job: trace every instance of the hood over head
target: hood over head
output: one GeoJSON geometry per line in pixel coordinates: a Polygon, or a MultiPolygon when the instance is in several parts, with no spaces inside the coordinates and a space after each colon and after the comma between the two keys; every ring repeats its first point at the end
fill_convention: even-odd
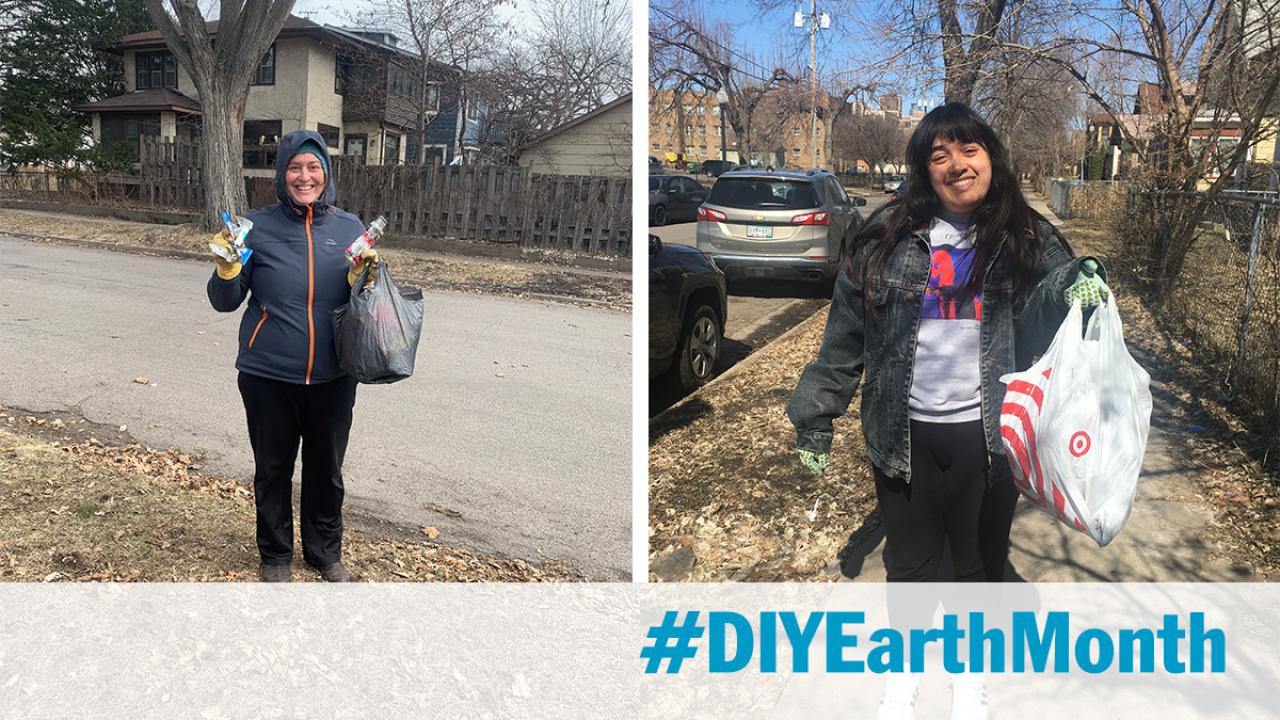
{"type": "Polygon", "coordinates": [[[325,140],[318,132],[309,130],[301,130],[288,133],[281,138],[277,152],[275,182],[278,200],[284,205],[305,212],[305,207],[297,204],[288,194],[285,183],[285,176],[289,161],[301,151],[310,152],[318,155],[325,170],[326,190],[313,205],[314,210],[318,211],[334,204],[336,192],[331,170],[332,166],[325,140]],[[308,147],[303,148],[304,142],[308,147]]]}

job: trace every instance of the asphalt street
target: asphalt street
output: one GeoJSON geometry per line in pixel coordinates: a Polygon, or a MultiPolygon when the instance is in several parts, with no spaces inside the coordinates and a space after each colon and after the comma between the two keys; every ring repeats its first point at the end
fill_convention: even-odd
{"type": "MultiPolygon", "coordinates": [[[[717,373],[723,372],[822,307],[829,298],[826,288],[814,284],[793,282],[783,283],[761,281],[750,284],[735,283],[729,289],[725,338],[721,358],[717,365],[717,373]]],[[[663,242],[694,247],[696,243],[696,222],[685,222],[650,228],[649,232],[658,236],[663,242]]],[[[665,386],[652,388],[649,400],[649,414],[655,415],[681,399],[683,395],[677,387],[665,386]]],[[[865,219],[888,200],[889,195],[863,192],[868,204],[858,209],[865,219]]]]}
{"type": "MultiPolygon", "coordinates": [[[[623,313],[461,293],[426,292],[425,325],[414,377],[396,385],[360,387],[345,469],[347,508],[410,529],[431,525],[441,530],[440,540],[529,559],[556,558],[598,577],[622,579],[630,577],[631,472],[630,468],[631,316],[623,313]]],[[[213,263],[150,257],[33,242],[0,235],[8,270],[0,305],[0,403],[39,411],[72,410],[97,423],[128,426],[128,433],[146,445],[207,453],[207,471],[249,481],[252,462],[234,364],[239,313],[217,313],[209,306],[205,288],[213,263]]]]}

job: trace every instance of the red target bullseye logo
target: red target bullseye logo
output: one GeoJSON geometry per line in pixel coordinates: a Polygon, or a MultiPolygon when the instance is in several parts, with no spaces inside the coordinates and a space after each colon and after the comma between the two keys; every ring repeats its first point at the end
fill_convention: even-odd
{"type": "Polygon", "coordinates": [[[1091,446],[1091,441],[1089,435],[1083,431],[1078,431],[1071,436],[1069,443],[1069,448],[1072,455],[1076,457],[1081,457],[1088,452],[1091,446]]]}

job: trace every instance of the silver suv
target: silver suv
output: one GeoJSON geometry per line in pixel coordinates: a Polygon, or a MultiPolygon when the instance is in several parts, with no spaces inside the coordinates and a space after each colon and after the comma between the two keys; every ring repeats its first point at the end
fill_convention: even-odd
{"type": "Polygon", "coordinates": [[[855,208],[867,204],[864,198],[850,198],[833,174],[821,170],[799,171],[738,170],[722,174],[697,212],[696,248],[711,256],[728,277],[736,279],[767,279],[828,281],[834,278],[840,259],[842,240],[847,229],[861,224],[863,218],[855,208]]]}

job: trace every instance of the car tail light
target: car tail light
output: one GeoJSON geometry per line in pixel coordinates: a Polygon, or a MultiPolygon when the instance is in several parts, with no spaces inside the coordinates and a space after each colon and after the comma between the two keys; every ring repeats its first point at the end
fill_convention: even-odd
{"type": "Polygon", "coordinates": [[[812,213],[808,213],[795,216],[790,220],[793,225],[819,225],[824,226],[829,225],[829,217],[827,212],[816,212],[812,213]]]}
{"type": "Polygon", "coordinates": [[[697,209],[697,219],[701,221],[727,221],[727,214],[723,212],[705,207],[700,205],[697,209]]]}

